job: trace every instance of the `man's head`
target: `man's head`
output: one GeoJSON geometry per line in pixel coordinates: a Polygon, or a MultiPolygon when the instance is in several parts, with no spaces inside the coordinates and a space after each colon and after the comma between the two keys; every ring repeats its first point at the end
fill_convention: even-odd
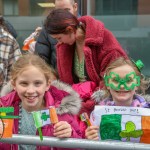
{"type": "Polygon", "coordinates": [[[74,15],[77,16],[78,5],[75,0],[55,0],[55,8],[58,9],[65,9],[69,11],[74,15]]]}

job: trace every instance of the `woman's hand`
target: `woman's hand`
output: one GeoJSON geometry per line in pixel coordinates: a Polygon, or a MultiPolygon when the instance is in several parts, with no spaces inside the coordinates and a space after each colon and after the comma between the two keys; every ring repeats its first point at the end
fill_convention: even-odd
{"type": "Polygon", "coordinates": [[[70,124],[65,121],[61,121],[57,123],[54,125],[54,136],[55,136],[59,138],[70,138],[72,134],[72,129],[70,124]]]}
{"type": "Polygon", "coordinates": [[[97,126],[91,126],[87,128],[85,132],[85,135],[87,139],[92,140],[98,140],[99,139],[98,134],[99,127],[97,126]]]}

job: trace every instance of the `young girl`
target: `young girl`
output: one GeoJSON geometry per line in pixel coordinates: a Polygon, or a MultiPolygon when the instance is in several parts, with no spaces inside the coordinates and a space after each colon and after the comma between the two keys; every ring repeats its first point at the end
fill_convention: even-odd
{"type": "MultiPolygon", "coordinates": [[[[134,63],[128,59],[125,59],[121,57],[110,64],[108,66],[106,69],[105,75],[104,77],[105,87],[105,91],[104,98],[101,102],[100,99],[98,97],[94,96],[94,97],[97,102],[99,101],[99,105],[114,106],[122,106],[141,107],[148,108],[150,107],[149,105],[142,96],[136,94],[136,91],[141,92],[144,94],[146,89],[147,81],[145,80],[144,79],[140,71],[140,70],[142,66],[141,64],[134,63]]],[[[97,126],[91,126],[86,129],[85,134],[87,139],[98,140],[98,133],[99,127],[97,126]]]]}
{"type": "MultiPolygon", "coordinates": [[[[52,136],[60,138],[80,138],[82,136],[77,123],[74,115],[77,114],[80,109],[81,101],[78,94],[74,91],[67,85],[55,80],[56,81],[51,82],[51,77],[53,78],[51,70],[47,64],[40,57],[33,54],[26,54],[28,55],[21,56],[12,67],[11,76],[11,83],[14,89],[11,93],[1,98],[0,99],[3,107],[7,107],[11,106],[15,108],[14,115],[19,115],[21,119],[15,119],[14,123],[13,134],[33,135],[37,135],[38,133],[35,127],[33,117],[31,112],[36,111],[42,110],[50,107],[51,106],[55,106],[57,111],[58,117],[59,122],[53,125],[47,125],[42,128],[42,132],[43,136],[52,136]]],[[[16,150],[21,149],[39,149],[50,150],[51,148],[46,146],[24,145],[6,144],[0,143],[0,149],[12,149],[16,150]]],[[[53,148],[53,150],[62,150],[65,148],[53,148]]]]}

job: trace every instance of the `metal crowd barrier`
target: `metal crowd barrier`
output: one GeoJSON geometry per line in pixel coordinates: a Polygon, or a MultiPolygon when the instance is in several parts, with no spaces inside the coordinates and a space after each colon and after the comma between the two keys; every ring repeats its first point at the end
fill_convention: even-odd
{"type": "Polygon", "coordinates": [[[79,139],[69,138],[61,139],[52,137],[48,137],[44,136],[43,139],[43,141],[41,141],[39,136],[21,135],[14,134],[12,138],[0,139],[0,143],[18,144],[34,145],[47,146],[55,147],[72,148],[79,148],[89,150],[96,150],[94,149],[101,150],[150,150],[150,144],[130,143],[130,142],[111,141],[92,141],[84,139],[79,139]]]}

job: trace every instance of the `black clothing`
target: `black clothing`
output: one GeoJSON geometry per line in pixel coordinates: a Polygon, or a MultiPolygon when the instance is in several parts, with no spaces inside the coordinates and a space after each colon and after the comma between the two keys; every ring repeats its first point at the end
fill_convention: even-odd
{"type": "Polygon", "coordinates": [[[42,58],[51,66],[55,69],[57,68],[56,55],[56,50],[55,46],[57,42],[57,41],[50,36],[46,31],[44,28],[43,28],[38,38],[37,37],[37,41],[35,47],[35,53],[39,55],[42,58]]]}

